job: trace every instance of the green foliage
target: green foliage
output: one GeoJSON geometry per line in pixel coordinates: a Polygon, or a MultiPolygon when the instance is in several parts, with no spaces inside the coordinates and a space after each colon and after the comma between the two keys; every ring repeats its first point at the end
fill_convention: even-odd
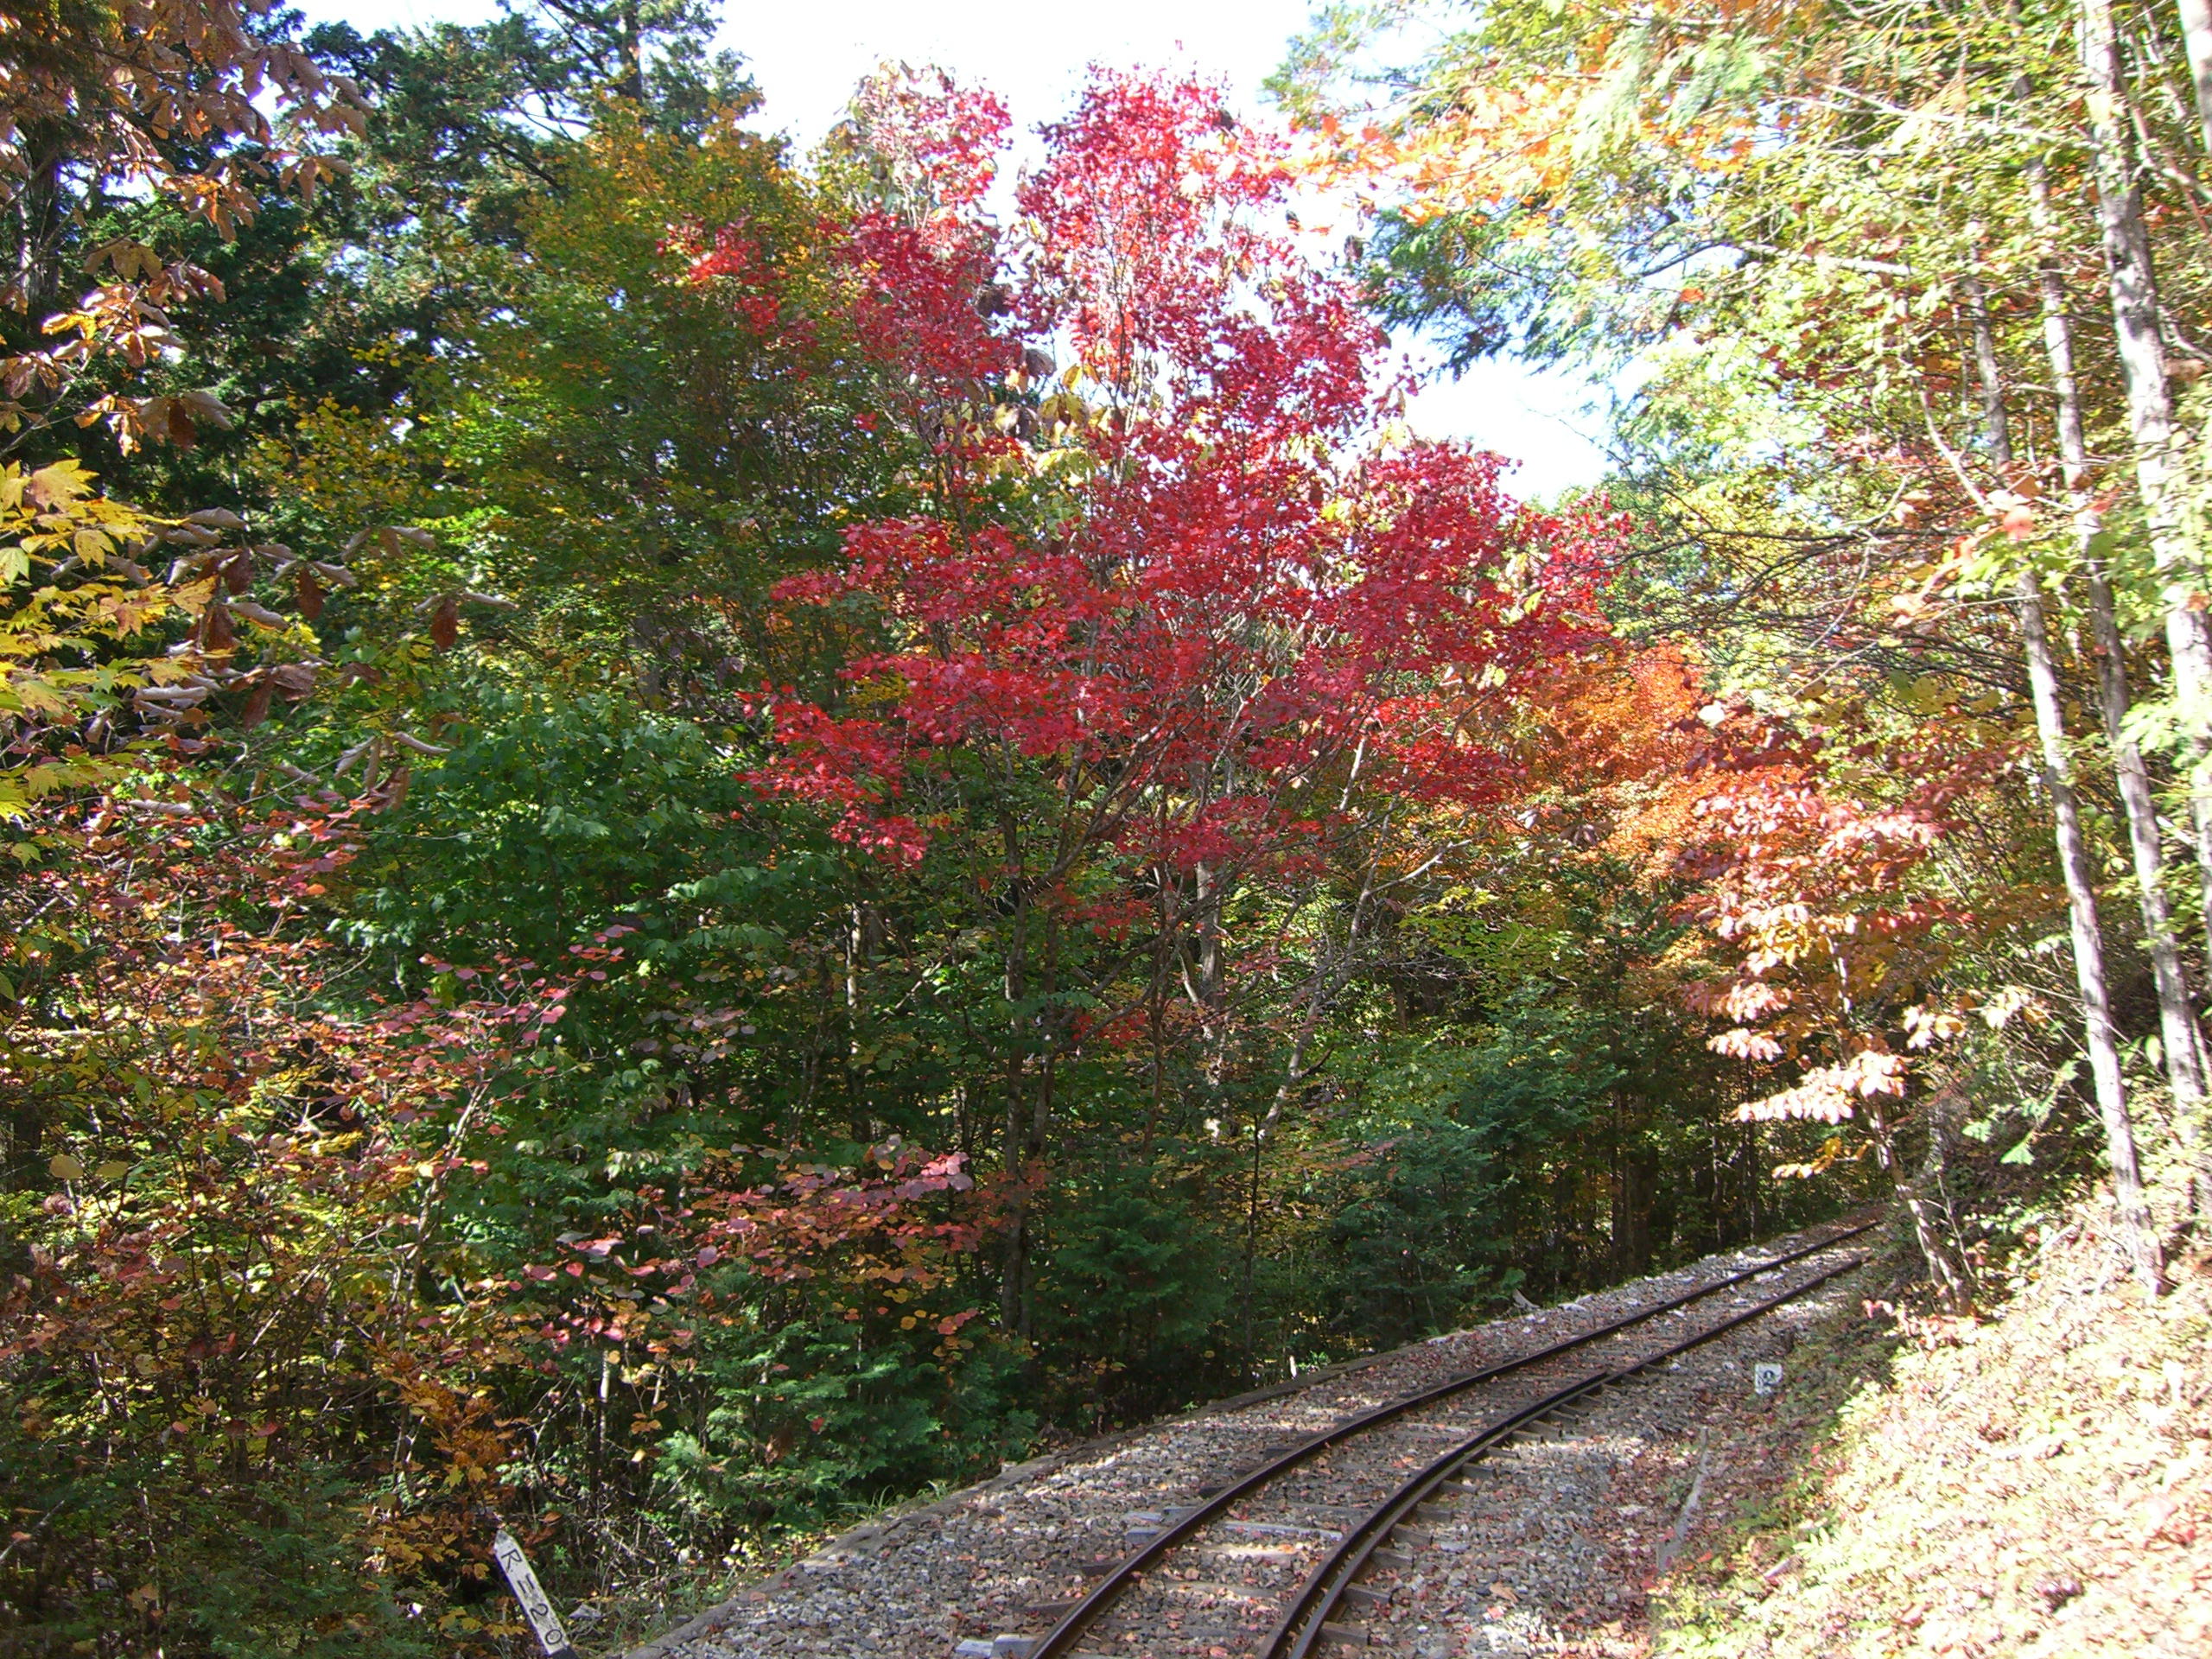
{"type": "Polygon", "coordinates": [[[1561,1225],[1580,1209],[1578,1188],[1590,1178],[1579,1148],[1623,1078],[1606,1054],[1599,1020],[1583,1010],[1541,1005],[1515,1008],[1487,1042],[1415,1051],[1362,1079],[1370,1110],[1344,1125],[1363,1144],[1332,1231],[1343,1258],[1338,1275],[1344,1325],[1363,1332],[1380,1329],[1401,1338],[1460,1327],[1524,1280],[1547,1287],[1574,1282],[1584,1266],[1572,1257],[1589,1239],[1572,1239],[1561,1225]]]}
{"type": "Polygon", "coordinates": [[[678,887],[714,875],[732,884],[764,849],[754,796],[740,778],[743,758],[696,725],[593,691],[572,696],[493,681],[446,705],[442,734],[453,752],[416,771],[405,799],[378,820],[362,857],[348,871],[356,893],[344,933],[411,983],[423,950],[464,966],[486,965],[503,954],[547,963],[617,921],[645,931],[644,961],[658,961],[677,923],[670,913],[679,902],[709,898],[696,887],[679,897],[678,887]]]}
{"type": "Polygon", "coordinates": [[[126,1465],[30,1490],[52,1504],[53,1524],[64,1531],[74,1560],[38,1588],[48,1616],[10,1634],[10,1651],[35,1655],[73,1653],[126,1631],[141,1642],[233,1659],[334,1659],[343,1653],[410,1659],[439,1651],[434,1637],[398,1605],[409,1587],[365,1568],[359,1545],[359,1490],[353,1473],[313,1465],[195,1491],[137,1465],[126,1465]],[[156,1535],[149,1535],[141,1497],[156,1490],[167,1497],[156,1535]]]}
{"type": "Polygon", "coordinates": [[[1191,1374],[1219,1375],[1225,1370],[1206,1350],[1226,1337],[1236,1299],[1236,1252],[1196,1183],[1108,1158],[1087,1167],[1057,1193],[1039,1291],[1038,1346],[1063,1376],[1058,1386],[1091,1423],[1105,1425],[1192,1395],[1191,1374]]]}

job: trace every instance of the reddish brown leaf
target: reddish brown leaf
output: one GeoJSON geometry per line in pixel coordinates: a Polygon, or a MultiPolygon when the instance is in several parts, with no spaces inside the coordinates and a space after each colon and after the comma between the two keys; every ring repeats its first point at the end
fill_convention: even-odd
{"type": "Polygon", "coordinates": [[[434,645],[441,651],[450,649],[456,642],[458,629],[458,599],[449,596],[442,601],[432,621],[430,635],[434,645]]]}
{"type": "Polygon", "coordinates": [[[312,694],[316,680],[316,673],[313,668],[302,664],[286,664],[279,666],[270,671],[270,678],[289,699],[297,700],[312,694]]]}

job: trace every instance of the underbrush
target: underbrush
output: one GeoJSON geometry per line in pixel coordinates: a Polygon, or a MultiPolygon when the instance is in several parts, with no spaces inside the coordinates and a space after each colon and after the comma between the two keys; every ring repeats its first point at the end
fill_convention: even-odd
{"type": "Polygon", "coordinates": [[[2085,1203],[2028,1243],[2014,1262],[2009,1298],[1976,1319],[1929,1319],[1878,1302],[1798,1348],[1784,1408],[1802,1421],[1804,1457],[1786,1484],[1741,1495],[1726,1539],[1691,1561],[1655,1597],[1654,1653],[1688,1659],[1923,1654],[1961,1656],[2197,1655],[2212,1649],[2212,1255],[2201,1250],[2175,1262],[2176,1288],[2151,1305],[2129,1284],[2099,1204],[2085,1203]]]}

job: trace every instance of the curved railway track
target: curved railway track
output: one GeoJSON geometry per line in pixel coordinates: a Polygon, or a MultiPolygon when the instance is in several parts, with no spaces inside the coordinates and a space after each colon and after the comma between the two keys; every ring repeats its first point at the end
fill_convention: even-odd
{"type": "Polygon", "coordinates": [[[1783,1351],[1773,1324],[1799,1325],[1800,1313],[1770,1313],[1756,1325],[1773,1292],[1802,1295],[1867,1228],[1836,1227],[1734,1250],[1567,1303],[1329,1367],[1186,1414],[1054,1450],[957,1492],[880,1513],[632,1651],[629,1659],[1018,1659],[1047,1651],[1139,1659],[1251,1659],[1338,1637],[1418,1659],[1479,1651],[1547,1651],[1561,1617],[1594,1632],[1634,1618],[1671,1498],[1649,1484],[1688,1425],[1714,1421],[1748,1376],[1727,1375],[1783,1351]],[[1660,1365],[1666,1381],[1569,1395],[1573,1386],[1632,1373],[1638,1363],[1660,1365]],[[1693,1359],[1665,1357],[1730,1321],[1738,1332],[1693,1359]],[[1517,1433],[1468,1454],[1469,1441],[1531,1407],[1517,1433]],[[1412,1491],[1445,1459],[1472,1465],[1412,1491]]]}
{"type": "Polygon", "coordinates": [[[1390,1543],[1419,1541],[1414,1524],[1484,1452],[1528,1434],[1605,1391],[1752,1321],[1863,1264],[1857,1255],[1802,1277],[1684,1334],[1664,1330],[1665,1342],[1631,1344],[1655,1325],[1850,1242],[1877,1224],[1852,1227],[1575,1336],[1449,1379],[1354,1415],[1275,1452],[1162,1522],[1072,1605],[1049,1607],[1059,1620],[1041,1640],[1004,1642],[998,1650],[1033,1659],[1098,1659],[1092,1649],[1156,1659],[1228,1652],[1238,1659],[1308,1659],[1331,1639],[1361,1640],[1342,1615],[1372,1598],[1360,1580],[1406,1564],[1390,1543]],[[1189,1625],[1173,1605],[1210,1571],[1224,1580],[1204,1586],[1214,1605],[1240,1609],[1234,1624],[1189,1625]]]}

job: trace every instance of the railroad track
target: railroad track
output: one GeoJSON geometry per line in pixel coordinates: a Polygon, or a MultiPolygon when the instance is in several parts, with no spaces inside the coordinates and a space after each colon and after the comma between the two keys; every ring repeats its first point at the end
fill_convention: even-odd
{"type": "Polygon", "coordinates": [[[1364,1633],[1347,1619],[1376,1599],[1361,1580],[1409,1565],[1401,1547],[1424,1541],[1417,1524],[1484,1452],[1554,1423],[1608,1390],[1755,1320],[1863,1264],[1863,1256],[1811,1267],[1771,1293],[1755,1296],[1745,1288],[1845,1244],[1877,1224],[1852,1227],[1580,1334],[1451,1378],[1352,1416],[1271,1452],[1180,1510],[1169,1513],[1122,1559],[1084,1564],[1097,1584],[1071,1602],[1039,1604],[1032,1611],[1058,1621],[1042,1639],[1001,1638],[993,1649],[1032,1659],[1167,1659],[1229,1653],[1235,1659],[1308,1659],[1332,1640],[1363,1644],[1364,1633]],[[1716,1318],[1699,1319],[1692,1312],[1733,1294],[1716,1318]],[[1212,1612],[1194,1621],[1185,1608],[1194,1599],[1212,1612]]]}

